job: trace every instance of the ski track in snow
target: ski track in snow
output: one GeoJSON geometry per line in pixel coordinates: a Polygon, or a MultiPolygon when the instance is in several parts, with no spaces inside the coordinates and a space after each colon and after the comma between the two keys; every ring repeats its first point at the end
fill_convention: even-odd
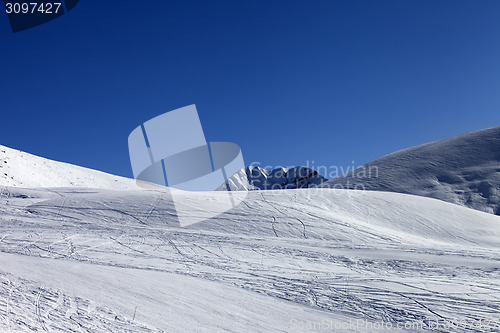
{"type": "MultiPolygon", "coordinates": [[[[122,192],[84,189],[10,189],[0,199],[0,331],[95,332],[247,331],[262,332],[289,332],[291,320],[307,321],[363,319],[373,322],[392,322],[466,319],[470,321],[500,320],[500,217],[430,199],[397,194],[355,192],[325,189],[315,193],[309,190],[286,190],[249,193],[247,200],[232,210],[210,220],[183,229],[178,225],[168,192],[158,190],[122,192]],[[135,305],[138,309],[136,318],[132,321],[135,305]]],[[[210,203],[186,193],[186,200],[201,211],[210,203]]],[[[485,330],[472,327],[454,327],[453,332],[481,332],[485,330]]],[[[443,327],[432,332],[449,332],[443,327]]]]}

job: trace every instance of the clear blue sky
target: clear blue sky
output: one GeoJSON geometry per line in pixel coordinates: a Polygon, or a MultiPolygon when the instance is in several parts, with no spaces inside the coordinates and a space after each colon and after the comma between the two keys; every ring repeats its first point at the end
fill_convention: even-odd
{"type": "Polygon", "coordinates": [[[397,150],[479,129],[500,125],[500,1],[419,0],[415,1],[176,1],[82,0],[69,14],[41,26],[14,34],[10,32],[6,15],[0,12],[1,112],[0,144],[49,158],[126,176],[132,175],[128,157],[127,138],[129,133],[142,122],[167,111],[196,103],[208,141],[229,141],[241,145],[246,163],[258,161],[265,165],[305,165],[309,159],[319,165],[359,165],[397,150]]]}

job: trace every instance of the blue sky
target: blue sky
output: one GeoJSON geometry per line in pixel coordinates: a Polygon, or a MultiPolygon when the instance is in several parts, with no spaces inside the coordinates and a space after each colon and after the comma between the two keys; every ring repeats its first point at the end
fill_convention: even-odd
{"type": "Polygon", "coordinates": [[[0,144],[49,158],[125,176],[132,176],[128,155],[127,136],[136,126],[161,113],[196,103],[208,141],[229,141],[241,145],[246,164],[257,161],[264,165],[304,165],[313,159],[315,165],[359,165],[397,150],[479,129],[500,125],[500,1],[194,1],[109,1],[81,0],[77,7],[62,17],[41,26],[15,34],[11,34],[6,15],[0,15],[1,117],[0,144]]]}

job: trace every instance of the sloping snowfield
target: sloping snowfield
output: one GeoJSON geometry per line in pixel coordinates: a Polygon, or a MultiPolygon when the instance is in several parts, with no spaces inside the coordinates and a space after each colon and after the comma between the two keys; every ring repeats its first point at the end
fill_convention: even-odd
{"type": "Polygon", "coordinates": [[[323,184],[326,187],[347,189],[352,188],[361,188],[365,190],[384,191],[411,194],[434,198],[490,213],[500,215],[500,126],[471,132],[454,137],[424,144],[409,148],[384,156],[342,176],[330,180],[323,184]]]}
{"type": "Polygon", "coordinates": [[[59,162],[30,154],[25,152],[0,145],[0,186],[31,188],[48,187],[84,187],[127,190],[138,189],[135,180],[117,176],[67,163],[59,162]]]}
{"type": "MultiPolygon", "coordinates": [[[[117,191],[81,188],[39,188],[27,189],[6,187],[0,192],[0,332],[38,331],[57,332],[216,332],[381,331],[483,332],[500,330],[500,217],[432,199],[394,193],[320,189],[252,191],[240,205],[215,218],[183,228],[179,226],[168,190],[117,191]]],[[[184,204],[194,216],[216,204],[220,193],[185,193],[184,204]]]]}

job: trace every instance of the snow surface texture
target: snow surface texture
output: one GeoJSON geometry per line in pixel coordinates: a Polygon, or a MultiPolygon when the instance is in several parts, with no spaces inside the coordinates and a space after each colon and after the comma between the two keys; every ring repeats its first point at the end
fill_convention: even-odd
{"type": "MultiPolygon", "coordinates": [[[[306,326],[324,322],[334,325],[362,319],[369,323],[424,323],[413,331],[454,332],[484,332],[485,327],[475,326],[485,320],[496,326],[500,318],[500,217],[433,199],[394,193],[324,189],[307,189],[249,192],[244,202],[230,211],[209,220],[184,228],[179,226],[168,190],[116,191],[84,188],[32,189],[4,187],[0,197],[0,332],[44,331],[51,332],[284,332],[307,331],[306,326]],[[431,329],[435,319],[442,326],[449,320],[463,320],[471,326],[431,329]]],[[[210,195],[179,191],[193,215],[210,209],[223,193],[211,191],[210,195]]],[[[371,332],[377,331],[363,323],[358,329],[326,330],[371,332]]]]}
{"type": "Polygon", "coordinates": [[[435,198],[449,202],[494,214],[500,215],[500,126],[493,128],[472,132],[455,137],[425,144],[396,152],[376,160],[343,176],[327,181],[323,186],[334,188],[353,188],[378,191],[385,191],[405,193],[435,198]]]}
{"type": "MultiPolygon", "coordinates": [[[[241,190],[272,190],[285,189],[308,188],[318,186],[327,180],[309,167],[280,168],[269,170],[256,166],[251,166],[241,170],[230,178],[228,181],[231,188],[241,190]]],[[[226,190],[227,188],[225,184],[218,188],[218,190],[226,190]]]]}
{"type": "Polygon", "coordinates": [[[78,187],[101,188],[123,190],[138,189],[135,180],[117,176],[94,170],[60,162],[57,162],[3,146],[0,146],[0,186],[22,187],[26,188],[49,187],[78,187]]]}
{"type": "Polygon", "coordinates": [[[45,159],[2,147],[0,151],[3,177],[0,185],[0,332],[284,332],[305,331],[322,323],[329,325],[324,331],[391,331],[372,328],[383,323],[415,325],[409,331],[453,332],[500,331],[500,217],[433,199],[397,193],[310,188],[270,191],[232,192],[234,196],[247,194],[246,199],[232,210],[206,221],[183,228],[179,226],[171,197],[172,190],[184,198],[181,207],[195,218],[216,206],[224,194],[219,192],[194,193],[164,188],[132,190],[138,188],[132,180],[45,159]],[[336,329],[334,325],[356,323],[355,328],[336,329]],[[463,319],[466,325],[444,326],[463,319]]]}

